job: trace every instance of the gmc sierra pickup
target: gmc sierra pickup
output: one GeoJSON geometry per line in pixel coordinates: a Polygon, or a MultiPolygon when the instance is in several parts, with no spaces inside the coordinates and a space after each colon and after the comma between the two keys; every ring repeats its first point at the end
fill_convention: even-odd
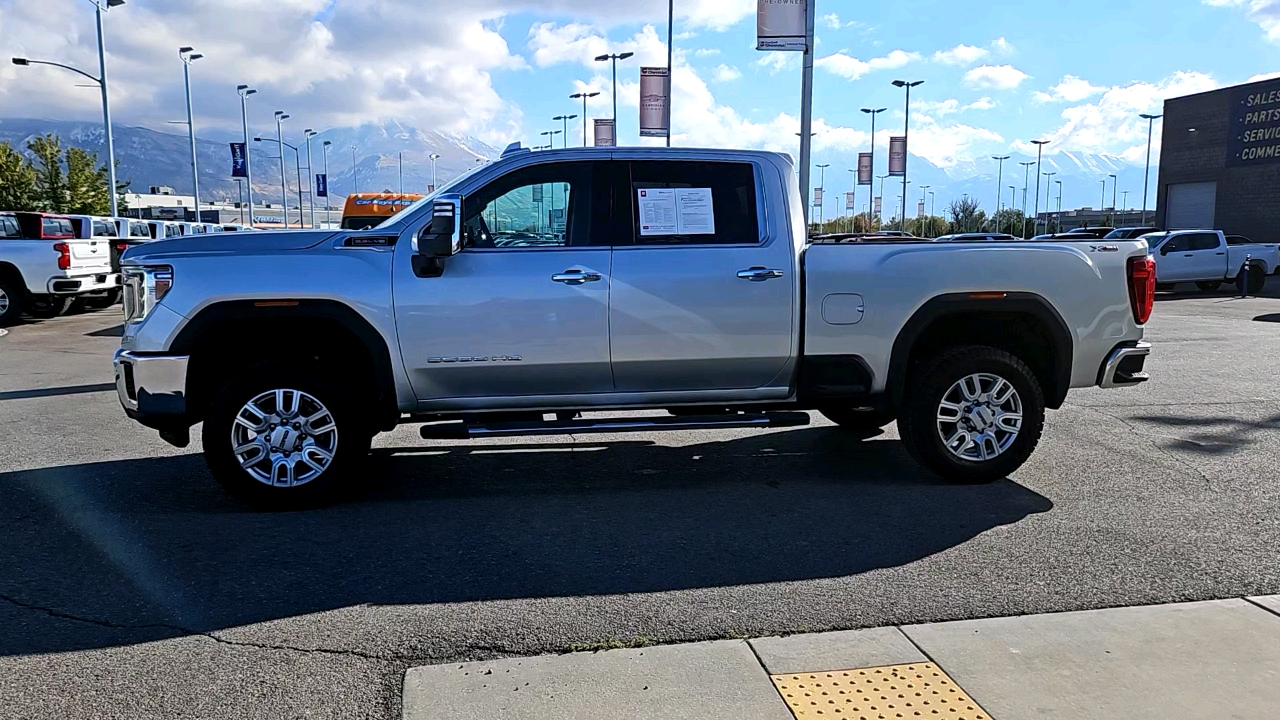
{"type": "Polygon", "coordinates": [[[805,212],[789,157],[767,152],[676,149],[576,149],[534,152],[514,147],[372,229],[205,235],[157,242],[130,249],[123,258],[126,324],[115,366],[119,397],[129,415],[180,448],[188,443],[190,426],[203,422],[203,450],[213,475],[227,490],[256,504],[279,507],[309,504],[359,476],[351,470],[368,452],[373,434],[418,422],[424,439],[802,425],[815,410],[862,437],[896,420],[905,446],[923,466],[952,481],[967,483],[1003,478],[1027,461],[1040,439],[1047,409],[1059,408],[1071,388],[1133,386],[1146,380],[1144,326],[1152,309],[1155,275],[1145,241],[935,243],[906,240],[807,241],[805,212]]]}

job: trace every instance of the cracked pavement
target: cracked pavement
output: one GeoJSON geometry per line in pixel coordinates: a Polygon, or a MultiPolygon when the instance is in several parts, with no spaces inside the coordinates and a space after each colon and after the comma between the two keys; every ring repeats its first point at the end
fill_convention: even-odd
{"type": "Polygon", "coordinates": [[[18,326],[0,340],[0,594],[0,718],[398,718],[402,673],[414,665],[558,652],[577,647],[678,642],[1280,593],[1280,495],[1275,448],[1280,437],[1280,323],[1280,301],[1187,293],[1159,299],[1151,329],[1153,382],[1132,391],[1073,391],[1064,410],[1050,414],[1040,450],[1014,478],[983,487],[947,487],[911,465],[893,430],[858,443],[819,420],[813,427],[765,433],[742,431],[422,442],[412,426],[378,438],[368,486],[348,502],[315,512],[273,514],[251,512],[225,497],[206,473],[198,445],[179,451],[125,419],[108,385],[116,310],[18,326]]]}

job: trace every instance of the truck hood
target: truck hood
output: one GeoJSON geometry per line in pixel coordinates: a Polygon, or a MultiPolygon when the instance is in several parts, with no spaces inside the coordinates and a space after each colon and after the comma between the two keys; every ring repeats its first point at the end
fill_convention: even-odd
{"type": "Polygon", "coordinates": [[[303,230],[295,231],[231,232],[179,237],[145,243],[131,248],[123,255],[121,261],[126,264],[151,262],[177,257],[214,254],[255,254],[305,250],[316,246],[338,233],[332,230],[303,230]]]}

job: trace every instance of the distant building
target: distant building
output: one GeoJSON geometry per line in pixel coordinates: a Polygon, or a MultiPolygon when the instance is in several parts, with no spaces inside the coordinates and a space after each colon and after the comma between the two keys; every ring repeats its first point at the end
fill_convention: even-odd
{"type": "Polygon", "coordinates": [[[1245,236],[1261,242],[1276,242],[1280,234],[1280,79],[1273,79],[1167,100],[1164,106],[1162,143],[1156,199],[1155,224],[1166,229],[1210,228],[1245,236]]]}
{"type": "MultiPolygon", "coordinates": [[[[1077,209],[1049,212],[1041,212],[1036,218],[1042,228],[1048,223],[1052,232],[1067,231],[1081,227],[1136,227],[1142,225],[1142,210],[1128,209],[1115,210],[1111,208],[1099,209],[1086,207],[1077,209]]],[[[1153,215],[1148,211],[1148,222],[1153,215]]]]}

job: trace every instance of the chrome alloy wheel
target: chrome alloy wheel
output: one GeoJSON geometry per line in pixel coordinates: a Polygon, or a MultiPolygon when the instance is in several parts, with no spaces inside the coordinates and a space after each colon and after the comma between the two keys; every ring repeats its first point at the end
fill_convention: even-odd
{"type": "Polygon", "coordinates": [[[249,401],[239,410],[232,426],[231,441],[235,457],[243,469],[260,482],[275,487],[297,487],[315,480],[332,464],[338,443],[337,425],[332,414],[315,396],[297,390],[278,389],[262,393],[249,401]]]}
{"type": "Polygon", "coordinates": [[[979,462],[991,460],[1006,452],[1016,440],[1022,427],[1023,409],[1021,398],[1013,385],[1002,377],[987,373],[977,373],[962,378],[949,389],[940,402],[937,414],[937,428],[942,442],[953,455],[966,461],[979,462]]]}
{"type": "Polygon", "coordinates": [[[6,292],[3,287],[0,287],[0,315],[4,315],[9,309],[11,301],[9,296],[6,292]]]}

